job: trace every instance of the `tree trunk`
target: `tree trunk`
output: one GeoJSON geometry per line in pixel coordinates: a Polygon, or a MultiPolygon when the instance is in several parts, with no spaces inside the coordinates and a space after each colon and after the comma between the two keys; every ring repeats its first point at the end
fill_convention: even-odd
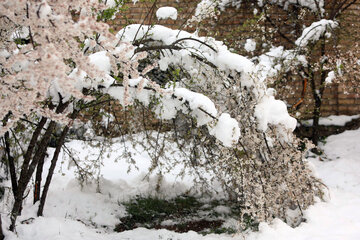
{"type": "Polygon", "coordinates": [[[10,231],[14,231],[16,222],[17,216],[21,214],[22,204],[23,197],[27,186],[41,157],[46,152],[48,144],[49,144],[51,136],[52,133],[55,128],[56,124],[54,121],[51,121],[44,134],[36,152],[27,170],[22,171],[19,180],[18,185],[18,189],[17,193],[15,197],[15,201],[11,213],[11,220],[10,231]]]}
{"type": "Polygon", "coordinates": [[[40,200],[41,187],[42,175],[43,171],[43,167],[46,155],[46,150],[42,155],[38,163],[36,173],[34,188],[34,199],[33,203],[35,204],[36,202],[40,200]]]}
{"type": "Polygon", "coordinates": [[[2,222],[1,213],[0,215],[0,240],[4,240],[5,238],[4,234],[3,233],[2,222]]]}
{"type": "Polygon", "coordinates": [[[313,124],[312,128],[313,128],[312,138],[312,142],[317,146],[318,144],[320,132],[319,131],[319,122],[320,116],[321,98],[320,100],[316,100],[315,98],[315,107],[313,113],[313,124]]]}
{"type": "Polygon", "coordinates": [[[63,146],[65,139],[66,136],[69,130],[69,126],[65,126],[61,134],[56,147],[53,157],[51,161],[51,165],[50,165],[48,173],[44,187],[41,197],[40,203],[37,214],[38,216],[42,216],[43,215],[43,211],[47,195],[52,178],[56,165],[59,155],[62,146],[63,146]]]}
{"type": "Polygon", "coordinates": [[[24,158],[20,175],[25,175],[27,170],[35,147],[38,139],[41,133],[41,132],[45,125],[48,119],[44,117],[42,117],[42,118],[38,124],[37,127],[34,132],[31,139],[27,150],[23,158],[24,158]]]}
{"type": "MultiPolygon", "coordinates": [[[[21,214],[23,197],[27,186],[42,156],[46,153],[51,137],[56,125],[56,121],[51,121],[48,126],[39,144],[35,154],[34,154],[32,158],[32,153],[35,147],[38,138],[48,118],[42,117],[42,118],[35,131],[34,132],[27,151],[25,155],[23,164],[18,183],[18,188],[14,203],[13,208],[11,212],[11,224],[9,228],[10,231],[14,231],[17,217],[21,214]]],[[[57,105],[56,113],[62,113],[66,109],[70,102],[62,103],[61,100],[58,106],[57,105]]]]}
{"type": "MultiPolygon", "coordinates": [[[[315,101],[315,105],[313,113],[313,129],[312,140],[315,145],[318,145],[320,135],[319,128],[319,122],[321,111],[322,99],[325,88],[325,80],[327,76],[327,71],[324,70],[324,61],[320,60],[320,82],[318,88],[319,89],[316,89],[315,78],[313,73],[312,76],[312,80],[313,96],[315,101]]],[[[325,58],[326,51],[325,53],[326,47],[325,36],[321,36],[321,44],[320,48],[321,54],[321,58],[319,59],[323,59],[324,56],[325,58]]]]}
{"type": "Polygon", "coordinates": [[[7,155],[8,164],[10,172],[11,183],[12,185],[12,190],[15,197],[17,190],[17,179],[15,166],[14,159],[11,155],[10,149],[9,132],[6,132],[4,136],[5,148],[7,155]]]}

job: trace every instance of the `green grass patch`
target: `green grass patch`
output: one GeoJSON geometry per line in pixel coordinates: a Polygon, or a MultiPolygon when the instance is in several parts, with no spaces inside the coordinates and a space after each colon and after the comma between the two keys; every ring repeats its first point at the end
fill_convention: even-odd
{"type": "MultiPolygon", "coordinates": [[[[223,224],[229,219],[234,219],[240,222],[241,208],[237,203],[226,201],[222,201],[218,200],[208,201],[201,200],[192,196],[183,195],[172,199],[166,200],[154,197],[138,197],[127,202],[122,203],[125,207],[128,215],[120,219],[121,222],[115,226],[115,231],[120,232],[134,229],[138,227],[143,227],[151,229],[166,229],[177,232],[182,232],[195,231],[205,235],[210,233],[221,234],[223,233],[232,234],[237,231],[236,226],[228,226],[228,224],[223,224]]],[[[256,230],[257,226],[249,217],[249,226],[244,229],[251,228],[256,230]]]]}

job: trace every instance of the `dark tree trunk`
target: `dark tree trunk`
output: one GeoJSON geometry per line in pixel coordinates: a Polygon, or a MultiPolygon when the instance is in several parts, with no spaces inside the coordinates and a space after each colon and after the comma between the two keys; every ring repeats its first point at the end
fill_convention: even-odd
{"type": "MultiPolygon", "coordinates": [[[[313,95],[315,102],[315,104],[313,114],[313,129],[312,140],[315,145],[318,145],[320,133],[319,130],[319,121],[321,113],[322,98],[325,88],[325,81],[328,72],[324,70],[324,66],[325,62],[321,61],[320,64],[320,81],[319,86],[317,89],[316,87],[314,74],[312,74],[312,85],[313,95]]],[[[325,57],[326,52],[325,46],[326,48],[325,37],[326,36],[322,36],[321,39],[321,44],[320,48],[321,54],[321,60],[324,56],[325,57]]]]}
{"type": "Polygon", "coordinates": [[[31,139],[26,152],[23,158],[24,158],[20,175],[25,175],[27,170],[37,141],[41,133],[41,131],[44,127],[47,121],[47,118],[43,117],[38,124],[37,127],[34,132],[31,139]]]}
{"type": "Polygon", "coordinates": [[[31,178],[40,159],[43,154],[45,154],[48,145],[50,141],[51,135],[54,129],[55,129],[56,123],[53,121],[51,121],[44,134],[36,152],[30,164],[30,160],[29,162],[29,167],[24,172],[24,174],[22,170],[19,180],[18,185],[18,189],[11,214],[11,220],[10,231],[14,231],[16,222],[17,216],[21,214],[22,204],[22,202],[26,188],[31,178]]]}
{"type": "MultiPolygon", "coordinates": [[[[22,206],[22,202],[26,188],[42,156],[46,153],[51,137],[56,125],[56,121],[51,121],[42,137],[42,138],[35,153],[32,158],[32,153],[35,147],[38,138],[44,126],[47,121],[47,118],[43,117],[34,132],[27,151],[24,156],[24,160],[18,183],[18,188],[14,203],[13,208],[11,212],[11,224],[9,228],[10,231],[14,231],[17,217],[21,214],[22,206]]],[[[70,102],[64,103],[60,102],[56,110],[58,114],[63,112],[69,104],[70,102]]]]}
{"type": "Polygon", "coordinates": [[[316,145],[318,145],[320,133],[319,132],[319,123],[320,115],[321,99],[318,99],[318,101],[315,97],[315,105],[313,113],[313,125],[312,142],[316,145]]]}
{"type": "Polygon", "coordinates": [[[30,163],[31,157],[35,147],[37,141],[41,133],[41,131],[46,123],[47,122],[47,118],[43,117],[42,118],[38,124],[36,129],[34,131],[26,152],[24,155],[24,160],[22,166],[16,193],[14,196],[15,201],[14,203],[12,212],[11,217],[12,225],[11,223],[9,230],[14,231],[16,219],[18,214],[20,214],[22,205],[22,201],[25,189],[27,184],[26,184],[24,189],[22,189],[24,184],[24,177],[27,175],[28,167],[30,163]]]}
{"type": "Polygon", "coordinates": [[[17,190],[17,179],[15,166],[14,159],[11,154],[10,149],[9,132],[6,132],[4,136],[5,148],[7,155],[8,164],[10,172],[11,183],[12,185],[12,190],[15,197],[17,190]]]}
{"type": "Polygon", "coordinates": [[[41,186],[42,177],[44,161],[46,156],[46,150],[42,155],[38,163],[36,171],[36,174],[34,188],[34,199],[33,203],[35,204],[36,202],[40,200],[41,186]]]}
{"type": "Polygon", "coordinates": [[[52,178],[56,165],[59,155],[62,146],[63,146],[65,139],[66,136],[69,130],[69,126],[65,126],[61,134],[56,147],[51,163],[46,180],[43,191],[41,196],[40,203],[37,214],[38,216],[42,216],[43,215],[43,211],[47,195],[52,178]]]}
{"type": "Polygon", "coordinates": [[[0,215],[0,240],[6,239],[5,238],[5,237],[3,233],[2,222],[1,213],[0,215]]]}

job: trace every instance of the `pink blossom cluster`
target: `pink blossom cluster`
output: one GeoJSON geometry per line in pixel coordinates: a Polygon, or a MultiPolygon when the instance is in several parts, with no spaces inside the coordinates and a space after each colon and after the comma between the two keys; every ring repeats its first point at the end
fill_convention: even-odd
{"type": "MultiPolygon", "coordinates": [[[[86,39],[90,39],[89,45],[92,49],[97,45],[102,51],[106,51],[106,56],[110,59],[111,69],[114,73],[118,74],[117,63],[121,62],[121,69],[124,73],[125,100],[128,96],[128,77],[136,77],[140,74],[137,71],[138,61],[146,57],[146,53],[137,54],[132,60],[125,54],[134,49],[131,44],[120,51],[115,51],[117,40],[114,35],[110,33],[108,24],[97,21],[96,17],[99,12],[105,9],[105,5],[98,1],[68,0],[59,1],[51,0],[32,1],[28,0],[0,0],[0,16],[9,19],[13,24],[12,34],[1,44],[0,65],[2,73],[0,80],[1,99],[0,104],[0,118],[3,122],[3,126],[0,126],[0,135],[4,134],[21,117],[34,113],[42,115],[61,122],[67,122],[66,113],[58,115],[44,103],[50,100],[54,104],[61,100],[78,99],[91,99],[83,95],[81,86],[75,87],[77,79],[82,72],[86,72],[86,77],[92,79],[105,77],[106,73],[90,63],[89,58],[82,49],[81,45],[86,39]],[[16,42],[18,36],[29,40],[27,44],[16,42]],[[69,75],[73,70],[69,62],[74,63],[77,69],[76,73],[69,75]],[[101,36],[95,40],[93,38],[94,34],[101,36]],[[20,32],[26,32],[25,36],[21,36],[20,32]],[[80,16],[77,20],[74,15],[80,16]]],[[[151,65],[144,70],[143,75],[152,70],[151,65]]]]}

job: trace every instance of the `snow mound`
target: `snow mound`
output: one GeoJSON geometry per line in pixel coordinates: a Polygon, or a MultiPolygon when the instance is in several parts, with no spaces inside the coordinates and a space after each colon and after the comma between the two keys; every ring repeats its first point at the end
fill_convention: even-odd
{"type": "Polygon", "coordinates": [[[169,19],[176,20],[177,18],[177,10],[173,7],[162,7],[157,10],[156,15],[158,20],[165,19],[169,19]]]}
{"type": "Polygon", "coordinates": [[[237,143],[237,142],[240,137],[240,129],[236,120],[230,117],[230,115],[226,113],[223,113],[219,118],[217,123],[214,128],[210,128],[210,134],[214,135],[214,136],[224,144],[224,146],[230,147],[237,143]]]}
{"type": "Polygon", "coordinates": [[[297,123],[296,119],[292,117],[288,114],[286,105],[283,101],[277,100],[272,96],[265,95],[255,109],[255,116],[258,120],[259,126],[259,130],[266,131],[268,127],[268,124],[276,125],[280,124],[293,131],[296,127],[297,123]]]}

